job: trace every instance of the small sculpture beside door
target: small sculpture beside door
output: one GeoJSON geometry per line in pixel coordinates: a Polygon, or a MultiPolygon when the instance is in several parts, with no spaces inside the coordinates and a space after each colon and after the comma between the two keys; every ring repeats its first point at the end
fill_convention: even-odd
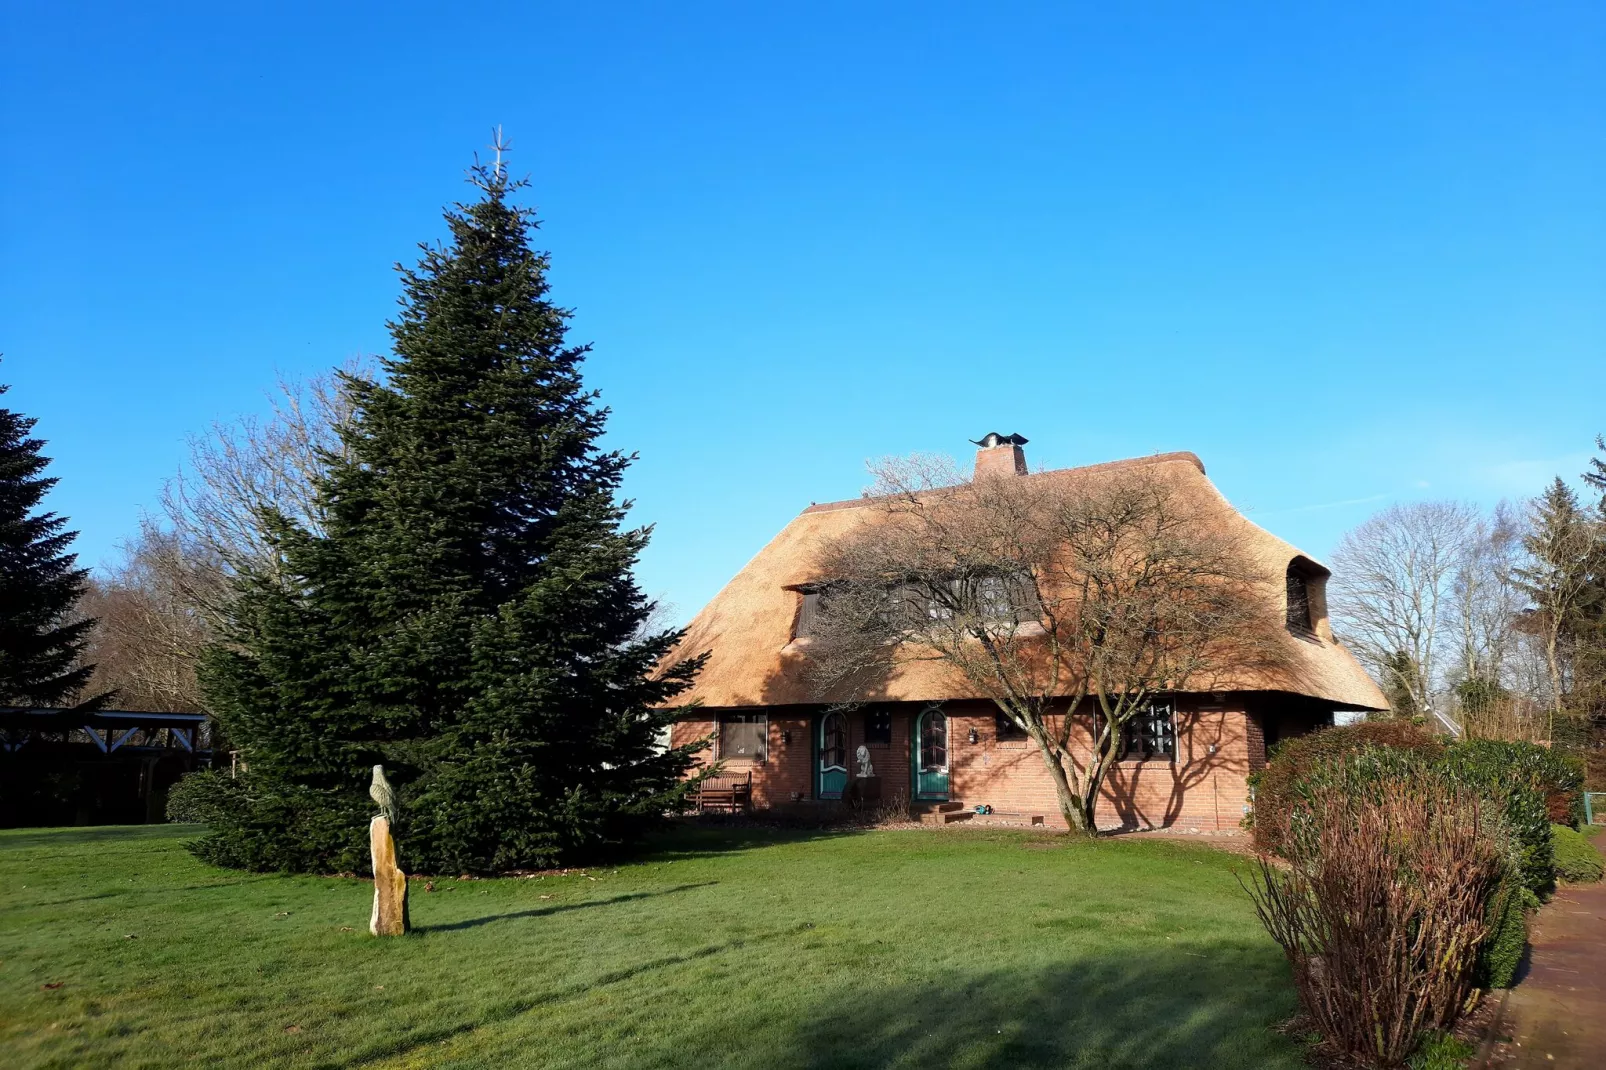
{"type": "Polygon", "coordinates": [[[870,778],[875,776],[868,747],[861,743],[856,750],[855,757],[857,765],[856,777],[861,779],[870,778]]]}

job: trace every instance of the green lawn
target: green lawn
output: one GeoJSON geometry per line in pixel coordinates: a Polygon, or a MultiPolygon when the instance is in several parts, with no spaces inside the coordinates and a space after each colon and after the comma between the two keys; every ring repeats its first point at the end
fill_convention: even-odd
{"type": "Polygon", "coordinates": [[[636,863],[577,876],[413,884],[413,936],[379,941],[365,932],[372,887],[359,880],[243,874],[203,866],[182,848],[193,826],[0,831],[0,1066],[617,1067],[1301,1067],[1297,1046],[1269,1030],[1296,1009],[1281,954],[1261,931],[1231,871],[1244,861],[1203,847],[1151,841],[1084,842],[985,830],[917,830],[808,835],[703,829],[677,830],[636,863]]]}

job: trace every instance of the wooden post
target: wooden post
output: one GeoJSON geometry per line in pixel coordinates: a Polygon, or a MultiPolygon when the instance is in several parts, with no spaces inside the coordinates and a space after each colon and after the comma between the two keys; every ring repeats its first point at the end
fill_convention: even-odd
{"type": "Polygon", "coordinates": [[[370,841],[374,878],[374,901],[370,927],[371,933],[376,936],[397,936],[405,934],[409,926],[407,895],[407,877],[397,866],[395,847],[388,819],[381,814],[373,818],[370,825],[370,841]]]}

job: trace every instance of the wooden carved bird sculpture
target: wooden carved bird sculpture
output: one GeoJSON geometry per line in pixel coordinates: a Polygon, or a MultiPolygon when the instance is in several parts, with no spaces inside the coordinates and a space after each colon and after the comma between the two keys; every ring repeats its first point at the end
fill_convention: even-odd
{"type": "Polygon", "coordinates": [[[385,775],[381,764],[373,766],[373,775],[368,793],[378,806],[382,815],[394,826],[396,803],[394,792],[385,775]]]}

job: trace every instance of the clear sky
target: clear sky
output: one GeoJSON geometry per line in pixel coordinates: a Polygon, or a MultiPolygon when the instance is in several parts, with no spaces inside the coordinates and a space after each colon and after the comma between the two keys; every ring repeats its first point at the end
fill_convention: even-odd
{"type": "Polygon", "coordinates": [[[185,435],[263,404],[277,371],[300,376],[384,347],[398,286],[390,265],[441,234],[440,205],[468,194],[461,171],[501,122],[543,216],[557,300],[576,309],[575,337],[596,344],[588,375],[613,408],[611,443],[642,454],[627,483],[639,519],[658,525],[641,579],[689,616],[802,506],[859,493],[867,457],[915,451],[959,454],[987,430],[1026,434],[1031,461],[1056,467],[1177,449],[1197,451],[1222,492],[1266,527],[1320,556],[1373,509],[1396,499],[1528,496],[1553,474],[1576,475],[1606,415],[1606,7],[1601,4],[1308,4],[572,3],[96,5],[5,0],[0,26],[0,380],[14,384],[6,403],[37,417],[62,483],[49,504],[71,517],[85,562],[107,563],[183,457],[185,435]]]}

